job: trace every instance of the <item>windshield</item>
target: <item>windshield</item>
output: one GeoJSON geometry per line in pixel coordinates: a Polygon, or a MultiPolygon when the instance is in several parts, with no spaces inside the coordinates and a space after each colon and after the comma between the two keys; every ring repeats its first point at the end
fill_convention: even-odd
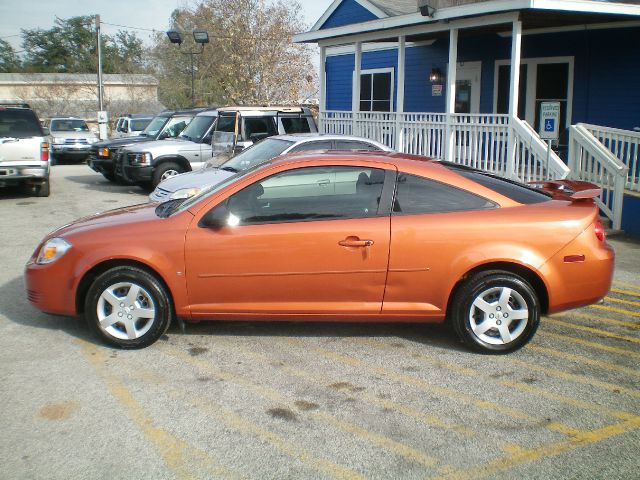
{"type": "Polygon", "coordinates": [[[191,122],[194,117],[192,116],[177,116],[171,118],[166,124],[162,130],[159,137],[160,139],[167,138],[176,138],[186,127],[191,122]]]}
{"type": "Polygon", "coordinates": [[[187,140],[196,141],[203,137],[212,124],[216,117],[212,116],[196,116],[186,128],[180,133],[179,137],[187,139],[187,140]]]}
{"type": "Polygon", "coordinates": [[[163,126],[167,121],[169,117],[163,116],[156,116],[143,131],[142,134],[147,136],[154,137],[159,133],[163,126]]]}
{"type": "Polygon", "coordinates": [[[85,121],[80,119],[60,119],[56,120],[51,120],[50,131],[67,132],[83,132],[90,131],[85,121]]]}
{"type": "Polygon", "coordinates": [[[131,131],[140,131],[146,128],[152,120],[150,118],[146,118],[144,119],[132,119],[130,124],[131,126],[131,131]]]}
{"type": "Polygon", "coordinates": [[[295,142],[272,138],[267,138],[253,145],[220,166],[220,168],[236,172],[243,171],[265,162],[281,154],[295,142]]]}

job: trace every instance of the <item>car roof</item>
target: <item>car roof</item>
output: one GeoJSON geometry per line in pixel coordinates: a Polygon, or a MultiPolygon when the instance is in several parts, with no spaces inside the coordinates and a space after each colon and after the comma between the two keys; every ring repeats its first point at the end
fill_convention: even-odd
{"type": "Polygon", "coordinates": [[[248,112],[271,113],[305,113],[305,109],[301,107],[273,106],[228,106],[226,107],[222,107],[218,109],[221,112],[248,112]]]}
{"type": "Polygon", "coordinates": [[[338,134],[330,134],[306,132],[304,133],[295,133],[285,134],[269,137],[271,139],[278,139],[295,142],[296,143],[304,143],[323,140],[332,140],[355,141],[366,142],[373,145],[390,150],[390,148],[379,142],[367,138],[350,135],[338,134]]]}

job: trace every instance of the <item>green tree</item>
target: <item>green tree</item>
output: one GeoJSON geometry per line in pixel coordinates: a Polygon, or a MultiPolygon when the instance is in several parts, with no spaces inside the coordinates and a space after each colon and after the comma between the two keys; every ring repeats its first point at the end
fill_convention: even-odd
{"type": "MultiPolygon", "coordinates": [[[[94,73],[97,68],[97,54],[94,18],[90,16],[80,16],[67,19],[56,18],[54,26],[47,30],[42,29],[22,30],[22,44],[25,51],[24,64],[25,71],[32,72],[79,73],[94,73]]],[[[136,73],[143,70],[144,49],[142,42],[136,35],[120,30],[115,36],[101,35],[102,41],[103,73],[136,73]]]]}
{"type": "Polygon", "coordinates": [[[278,0],[267,4],[260,0],[203,0],[190,8],[176,9],[171,16],[171,28],[183,32],[184,42],[180,47],[169,43],[165,35],[156,35],[152,56],[159,81],[159,93],[162,102],[171,107],[190,105],[190,57],[181,52],[198,51],[200,47],[194,44],[191,33],[194,28],[204,28],[209,32],[210,44],[206,45],[202,54],[194,56],[196,79],[196,104],[222,105],[231,104],[296,104],[301,95],[311,89],[315,80],[315,69],[312,64],[310,47],[292,43],[293,34],[306,30],[306,26],[301,21],[301,8],[298,2],[278,0]]]}
{"type": "Polygon", "coordinates": [[[4,73],[21,72],[21,63],[20,59],[11,45],[7,41],[0,39],[0,73],[4,73]]]}

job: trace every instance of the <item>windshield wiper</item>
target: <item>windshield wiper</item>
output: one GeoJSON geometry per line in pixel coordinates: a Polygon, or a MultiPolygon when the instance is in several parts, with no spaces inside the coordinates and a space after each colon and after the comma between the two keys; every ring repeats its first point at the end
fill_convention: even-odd
{"type": "Polygon", "coordinates": [[[166,218],[170,216],[178,207],[181,204],[187,199],[184,198],[180,198],[167,201],[158,205],[155,210],[156,215],[161,218],[166,218]]]}
{"type": "Polygon", "coordinates": [[[224,166],[220,167],[220,170],[223,170],[235,173],[238,173],[239,171],[239,170],[233,167],[229,166],[224,166]]]}

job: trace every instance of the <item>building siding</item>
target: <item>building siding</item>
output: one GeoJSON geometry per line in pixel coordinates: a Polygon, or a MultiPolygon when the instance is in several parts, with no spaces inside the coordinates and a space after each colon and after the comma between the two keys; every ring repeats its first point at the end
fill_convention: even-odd
{"type": "MultiPolygon", "coordinates": [[[[628,39],[640,37],[640,28],[630,28],[529,35],[523,36],[522,59],[548,57],[574,57],[574,74],[572,116],[571,123],[583,122],[631,130],[640,125],[640,51],[628,39]]],[[[409,47],[406,51],[405,86],[405,101],[404,110],[408,112],[443,112],[445,107],[445,93],[440,97],[432,97],[428,75],[432,68],[436,67],[446,74],[448,58],[448,39],[440,39],[431,45],[409,47]]],[[[480,113],[493,113],[495,61],[510,59],[511,37],[503,38],[493,33],[460,38],[458,48],[459,62],[482,61],[480,105],[480,113]]],[[[354,67],[354,54],[327,57],[327,109],[351,110],[352,74],[354,67]]],[[[362,69],[394,67],[394,88],[397,93],[397,49],[363,53],[362,69]]]]}
{"type": "Polygon", "coordinates": [[[377,19],[378,17],[355,1],[356,0],[344,0],[342,2],[322,25],[320,29],[324,29],[331,28],[358,23],[377,19]]]}

